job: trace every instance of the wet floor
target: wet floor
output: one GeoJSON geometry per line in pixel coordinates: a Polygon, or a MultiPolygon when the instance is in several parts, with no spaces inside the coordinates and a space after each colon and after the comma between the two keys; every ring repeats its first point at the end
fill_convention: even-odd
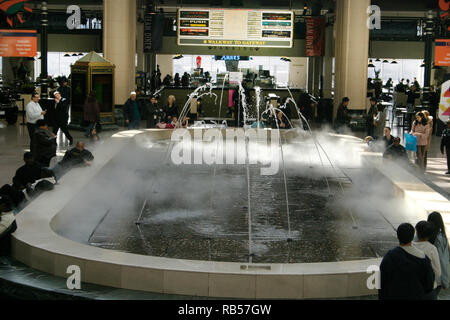
{"type": "Polygon", "coordinates": [[[93,246],[139,254],[163,257],[198,260],[267,263],[325,262],[364,259],[382,256],[397,243],[394,228],[382,217],[385,208],[362,182],[376,180],[384,185],[384,193],[378,196],[386,203],[395,202],[389,184],[371,170],[357,168],[345,173],[316,168],[307,163],[301,164],[291,163],[286,159],[286,191],[283,170],[272,176],[262,176],[258,165],[248,166],[249,181],[248,185],[246,165],[168,165],[164,147],[144,149],[129,145],[129,149],[103,169],[106,178],[102,183],[116,181],[116,187],[122,190],[109,200],[110,206],[96,225],[92,225],[93,230],[86,241],[93,246]]]}

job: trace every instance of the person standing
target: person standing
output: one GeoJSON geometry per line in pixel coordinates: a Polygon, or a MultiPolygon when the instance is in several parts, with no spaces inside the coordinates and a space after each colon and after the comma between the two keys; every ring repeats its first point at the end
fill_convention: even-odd
{"type": "Polygon", "coordinates": [[[380,265],[380,288],[378,294],[379,300],[419,300],[426,299],[427,295],[433,290],[434,276],[430,260],[423,252],[412,245],[415,231],[413,226],[408,223],[403,223],[397,227],[397,237],[399,241],[399,246],[391,250],[384,256],[380,265]]]}
{"type": "Polygon", "coordinates": [[[69,145],[73,145],[73,138],[70,133],[68,129],[69,111],[69,105],[67,100],[61,96],[60,92],[56,91],[54,94],[55,100],[55,119],[54,117],[55,124],[53,128],[53,132],[56,136],[60,128],[61,130],[69,141],[69,145]]]}
{"type": "Polygon", "coordinates": [[[407,92],[407,105],[409,105],[414,106],[415,104],[416,99],[419,99],[420,97],[420,92],[417,92],[416,89],[417,89],[415,85],[412,85],[409,92],[407,92]]]}
{"type": "Polygon", "coordinates": [[[66,99],[68,104],[70,105],[71,99],[71,89],[68,85],[68,82],[66,77],[63,77],[61,81],[62,83],[58,90],[61,94],[62,98],[66,99]]]}
{"type": "Polygon", "coordinates": [[[136,98],[137,97],[136,92],[131,92],[130,94],[130,98],[128,99],[124,105],[124,117],[129,130],[138,129],[140,128],[140,123],[142,111],[141,109],[142,109],[139,103],[136,98]]]}
{"type": "Polygon", "coordinates": [[[32,145],[33,145],[32,141],[36,127],[36,122],[39,120],[43,120],[46,113],[46,111],[43,111],[39,103],[38,103],[40,98],[39,94],[35,92],[32,94],[32,98],[31,101],[27,104],[26,108],[27,126],[28,131],[30,140],[30,152],[32,152],[32,145]]]}
{"type": "Polygon", "coordinates": [[[424,162],[424,158],[430,132],[429,126],[425,117],[421,111],[416,114],[416,119],[413,124],[412,129],[410,134],[417,138],[417,158],[419,167],[423,170],[425,170],[424,162]]]}
{"type": "Polygon", "coordinates": [[[49,167],[51,158],[56,157],[56,150],[57,146],[56,141],[56,135],[50,132],[46,120],[37,120],[37,128],[35,131],[33,139],[33,156],[35,161],[42,167],[49,167]]]}
{"type": "Polygon", "coordinates": [[[161,122],[161,116],[163,112],[162,107],[161,109],[158,105],[158,100],[156,96],[151,96],[150,101],[146,103],[146,112],[147,128],[155,128],[157,123],[161,122]]]}
{"type": "Polygon", "coordinates": [[[434,86],[430,86],[430,95],[429,97],[430,101],[430,105],[429,110],[430,114],[433,118],[433,129],[432,134],[436,133],[437,125],[438,114],[437,112],[439,108],[440,101],[440,97],[439,93],[437,93],[434,86]]]}
{"type": "Polygon", "coordinates": [[[428,124],[429,128],[429,133],[428,137],[427,144],[424,155],[424,168],[426,171],[427,164],[427,160],[428,152],[430,148],[432,139],[433,125],[433,118],[427,110],[424,110],[423,113],[428,124]]]}
{"type": "Polygon", "coordinates": [[[164,111],[165,113],[165,121],[166,123],[170,123],[172,122],[174,118],[178,118],[178,112],[177,108],[175,104],[176,101],[175,96],[171,95],[170,95],[167,100],[168,102],[164,111]]]}
{"type": "Polygon", "coordinates": [[[416,224],[416,229],[418,241],[414,242],[414,246],[425,253],[425,254],[430,260],[431,264],[434,274],[435,282],[434,280],[433,290],[427,297],[427,299],[432,300],[436,300],[441,288],[441,270],[439,256],[437,249],[434,245],[429,242],[429,240],[433,233],[433,226],[429,222],[425,221],[421,221],[416,224]]]}
{"type": "Polygon", "coordinates": [[[448,289],[450,284],[449,277],[450,277],[449,262],[450,256],[448,239],[446,235],[445,226],[441,214],[437,212],[433,212],[429,214],[427,221],[432,224],[433,230],[433,234],[429,240],[437,249],[439,257],[441,270],[441,280],[440,278],[441,288],[444,290],[448,289]]]}
{"type": "Polygon", "coordinates": [[[344,97],[342,100],[342,101],[338,107],[337,111],[336,122],[336,126],[338,130],[341,127],[345,126],[350,119],[350,117],[348,114],[348,109],[349,99],[348,97],[344,97]]]}
{"type": "Polygon", "coordinates": [[[376,118],[378,115],[377,100],[375,97],[371,97],[370,100],[370,106],[368,111],[366,115],[366,120],[367,136],[372,136],[370,137],[376,138],[375,133],[375,129],[378,124],[377,122],[376,124],[376,118]]]}
{"type": "Polygon", "coordinates": [[[96,123],[100,121],[100,110],[95,96],[95,92],[91,91],[86,100],[84,104],[83,112],[84,114],[84,120],[87,124],[87,127],[84,135],[89,138],[92,134],[92,132],[96,125],[96,123]]]}

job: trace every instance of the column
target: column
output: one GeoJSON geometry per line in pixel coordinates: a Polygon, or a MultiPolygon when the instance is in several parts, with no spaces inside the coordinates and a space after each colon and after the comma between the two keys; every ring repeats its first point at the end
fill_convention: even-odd
{"type": "Polygon", "coordinates": [[[332,99],[332,87],[333,61],[334,53],[333,49],[334,44],[333,42],[334,34],[332,26],[326,26],[325,45],[325,55],[323,59],[323,75],[324,79],[323,86],[323,98],[328,99],[332,99]]]}
{"type": "Polygon", "coordinates": [[[308,60],[308,68],[307,85],[307,89],[308,93],[313,94],[314,80],[314,70],[315,62],[314,64],[315,57],[309,57],[308,60]]]}
{"type": "Polygon", "coordinates": [[[103,20],[103,43],[104,57],[116,66],[115,73],[115,78],[114,99],[116,105],[124,104],[129,96],[130,92],[135,89],[135,66],[136,44],[136,0],[103,0],[104,13],[103,20]]]}
{"type": "Polygon", "coordinates": [[[313,95],[317,97],[319,96],[320,86],[320,80],[322,72],[322,57],[319,56],[314,58],[314,71],[313,90],[313,95]]]}
{"type": "Polygon", "coordinates": [[[336,0],[336,22],[335,55],[336,59],[335,70],[335,86],[334,115],[335,117],[337,108],[343,97],[347,96],[350,100],[349,109],[358,110],[366,110],[366,105],[367,87],[369,36],[369,30],[367,26],[368,15],[367,10],[370,5],[370,0],[336,0]]]}

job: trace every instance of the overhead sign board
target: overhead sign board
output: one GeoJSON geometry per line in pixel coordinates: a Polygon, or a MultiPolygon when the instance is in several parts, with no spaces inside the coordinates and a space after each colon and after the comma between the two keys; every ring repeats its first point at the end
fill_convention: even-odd
{"type": "Polygon", "coordinates": [[[35,57],[37,53],[37,34],[36,30],[0,30],[0,56],[5,57],[35,57]]]}
{"type": "Polygon", "coordinates": [[[436,39],[435,50],[435,65],[438,66],[450,66],[450,39],[436,39]]]}
{"type": "Polygon", "coordinates": [[[240,9],[178,9],[178,17],[177,40],[178,45],[207,46],[261,47],[290,48],[293,46],[294,14],[290,11],[266,10],[240,9]]]}

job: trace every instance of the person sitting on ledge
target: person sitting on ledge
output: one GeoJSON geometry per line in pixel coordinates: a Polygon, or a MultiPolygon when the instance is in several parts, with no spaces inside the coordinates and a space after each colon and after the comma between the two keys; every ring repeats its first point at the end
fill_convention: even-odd
{"type": "Polygon", "coordinates": [[[32,141],[33,145],[33,157],[37,164],[43,167],[49,167],[51,159],[56,155],[57,144],[56,141],[56,135],[50,132],[48,126],[47,122],[44,120],[38,120],[36,124],[37,124],[37,128],[32,141]]]}
{"type": "Polygon", "coordinates": [[[409,161],[406,150],[400,143],[400,138],[395,136],[393,144],[389,146],[383,154],[383,158],[391,160],[398,160],[402,161],[407,162],[409,161]]]}
{"type": "MultiPolygon", "coordinates": [[[[7,197],[1,197],[0,200],[0,258],[6,257],[10,255],[11,251],[11,234],[15,232],[17,228],[17,225],[15,221],[14,214],[12,211],[13,208],[11,199],[7,197]]],[[[2,264],[4,264],[3,259],[0,262],[2,264]]]]}
{"type": "Polygon", "coordinates": [[[434,280],[434,275],[430,260],[423,252],[412,245],[412,241],[415,233],[414,227],[408,223],[404,223],[397,227],[397,237],[399,241],[399,246],[389,251],[383,258],[380,267],[380,279],[379,300],[421,300],[426,299],[433,289],[434,280]]]}
{"type": "Polygon", "coordinates": [[[15,175],[13,179],[13,185],[20,185],[25,186],[30,183],[34,183],[37,180],[41,179],[42,173],[41,174],[42,168],[33,160],[33,156],[31,152],[25,152],[23,159],[25,164],[17,170],[15,175]]]}
{"type": "Polygon", "coordinates": [[[87,166],[91,166],[91,161],[93,161],[94,157],[91,152],[86,149],[84,142],[79,141],[73,149],[67,150],[62,160],[55,165],[52,169],[50,170],[54,172],[56,180],[58,180],[67,172],[74,167],[82,165],[87,166]]]}

